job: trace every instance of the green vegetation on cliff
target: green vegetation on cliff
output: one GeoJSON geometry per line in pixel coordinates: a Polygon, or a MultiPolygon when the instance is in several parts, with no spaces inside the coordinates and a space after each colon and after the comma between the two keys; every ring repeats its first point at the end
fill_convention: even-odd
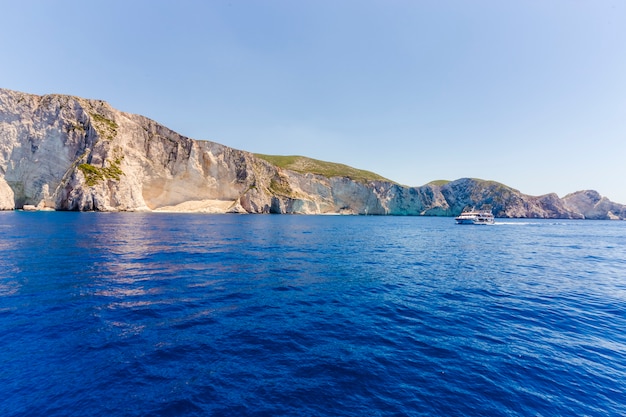
{"type": "Polygon", "coordinates": [[[106,179],[113,179],[119,181],[123,172],[120,167],[122,157],[119,157],[109,163],[109,166],[99,167],[86,163],[79,165],[78,167],[84,175],[87,186],[93,186],[106,179]]]}
{"type": "Polygon", "coordinates": [[[369,171],[357,169],[343,164],[328,162],[296,155],[288,156],[267,155],[261,154],[254,154],[255,156],[268,162],[278,167],[305,174],[309,173],[321,175],[327,177],[347,177],[353,180],[362,182],[373,181],[382,181],[393,182],[379,175],[369,171]]]}
{"type": "Polygon", "coordinates": [[[451,181],[447,180],[435,180],[430,182],[426,185],[440,186],[443,186],[449,183],[451,181]]]}
{"type": "Polygon", "coordinates": [[[90,113],[94,127],[104,140],[111,141],[117,134],[118,126],[116,122],[101,115],[97,113],[90,113]]]}
{"type": "Polygon", "coordinates": [[[289,197],[295,197],[294,193],[287,181],[281,181],[276,179],[272,179],[270,183],[269,190],[274,194],[289,197]]]}

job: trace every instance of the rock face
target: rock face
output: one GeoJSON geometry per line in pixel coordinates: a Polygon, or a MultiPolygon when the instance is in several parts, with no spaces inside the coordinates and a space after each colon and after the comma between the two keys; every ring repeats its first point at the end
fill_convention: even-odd
{"type": "Polygon", "coordinates": [[[497,217],[625,219],[626,207],[612,202],[592,191],[583,191],[560,198],[554,194],[537,197],[529,196],[496,182],[462,178],[442,185],[430,184],[419,187],[405,187],[389,181],[366,181],[337,176],[331,177],[313,173],[302,173],[280,168],[250,153],[207,141],[192,140],[142,116],[117,111],[103,101],[58,95],[39,96],[0,89],[0,209],[5,210],[35,206],[39,209],[90,211],[173,211],[221,213],[378,214],[455,216],[467,207],[490,208],[497,217]]]}
{"type": "Polygon", "coordinates": [[[598,192],[590,190],[576,192],[568,195],[563,198],[563,204],[568,210],[579,213],[587,219],[600,219],[604,220],[609,219],[613,220],[626,218],[626,206],[612,202],[605,197],[600,196],[598,192]]]}

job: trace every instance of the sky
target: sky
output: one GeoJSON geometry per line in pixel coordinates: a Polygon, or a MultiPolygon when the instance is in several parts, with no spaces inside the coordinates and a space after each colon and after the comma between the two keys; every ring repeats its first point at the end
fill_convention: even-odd
{"type": "Polygon", "coordinates": [[[117,0],[97,1],[55,0],[0,0],[0,87],[35,94],[57,93],[104,100],[119,110],[145,115],[190,138],[213,141],[250,152],[280,155],[301,155],[372,171],[404,185],[419,186],[434,180],[470,177],[498,181],[532,196],[555,192],[561,197],[578,190],[593,189],[615,202],[626,204],[626,2],[621,0],[217,0],[117,0]]]}

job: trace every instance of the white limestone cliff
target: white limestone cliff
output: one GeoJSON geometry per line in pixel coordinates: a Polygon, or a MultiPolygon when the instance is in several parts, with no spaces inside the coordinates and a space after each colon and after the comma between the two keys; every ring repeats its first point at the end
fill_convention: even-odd
{"type": "Polygon", "coordinates": [[[14,195],[13,191],[8,184],[4,179],[5,178],[0,178],[0,210],[11,210],[15,209],[14,195]]]}
{"type": "MultiPolygon", "coordinates": [[[[351,198],[342,185],[342,180],[295,173],[278,168],[248,152],[233,149],[213,142],[193,140],[182,136],[147,118],[117,111],[104,102],[59,95],[38,96],[0,89],[0,201],[3,209],[21,208],[26,205],[40,205],[61,210],[244,212],[253,213],[320,213],[335,212],[337,203],[341,204],[340,212],[359,213],[366,210],[358,197],[351,198]]],[[[347,180],[347,184],[362,194],[372,194],[366,187],[347,180]]]]}
{"type": "Polygon", "coordinates": [[[466,207],[485,206],[501,217],[589,218],[625,218],[624,206],[600,199],[600,204],[591,204],[588,198],[568,198],[561,200],[555,195],[532,197],[493,181],[462,179],[440,185],[430,184],[420,187],[405,187],[389,181],[353,179],[346,176],[326,176],[280,168],[250,153],[212,142],[187,138],[145,117],[114,110],[107,102],[60,95],[38,96],[0,88],[0,210],[33,207],[40,209],[114,211],[172,211],[218,213],[380,214],[407,215],[455,215],[466,207]]]}

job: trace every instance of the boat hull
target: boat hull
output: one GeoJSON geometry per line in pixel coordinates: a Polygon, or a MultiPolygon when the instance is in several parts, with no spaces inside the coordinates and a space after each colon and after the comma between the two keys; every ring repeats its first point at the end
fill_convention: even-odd
{"type": "Polygon", "coordinates": [[[481,225],[485,225],[494,224],[494,222],[493,220],[489,221],[474,221],[466,220],[462,220],[460,221],[456,221],[456,224],[462,224],[481,225]]]}
{"type": "Polygon", "coordinates": [[[455,218],[456,224],[462,224],[483,225],[494,224],[494,217],[492,213],[486,212],[466,212],[455,218]]]}

